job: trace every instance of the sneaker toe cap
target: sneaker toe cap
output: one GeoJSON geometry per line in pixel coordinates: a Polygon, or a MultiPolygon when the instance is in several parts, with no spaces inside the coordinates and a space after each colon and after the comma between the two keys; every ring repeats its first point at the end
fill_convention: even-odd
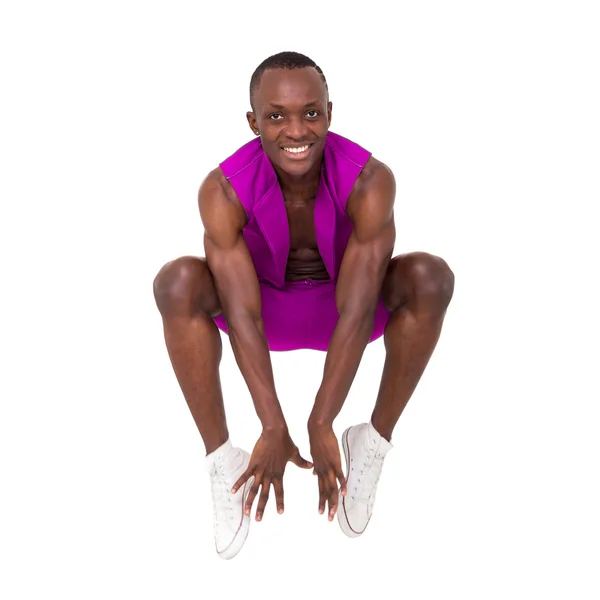
{"type": "Polygon", "coordinates": [[[343,512],[343,516],[351,529],[357,533],[362,533],[366,527],[370,519],[370,515],[367,510],[366,506],[360,503],[349,501],[351,502],[346,502],[339,508],[343,512]]]}

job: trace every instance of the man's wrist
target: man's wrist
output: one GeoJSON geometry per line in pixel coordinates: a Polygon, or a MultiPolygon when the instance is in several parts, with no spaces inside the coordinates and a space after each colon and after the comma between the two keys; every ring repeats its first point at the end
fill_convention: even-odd
{"type": "Polygon", "coordinates": [[[331,429],[333,425],[333,419],[327,417],[310,414],[307,425],[308,430],[311,431],[326,429],[331,429]]]}
{"type": "Polygon", "coordinates": [[[262,425],[263,433],[270,434],[282,433],[287,432],[288,428],[285,420],[282,415],[281,417],[274,418],[276,417],[266,419],[262,421],[262,425]]]}

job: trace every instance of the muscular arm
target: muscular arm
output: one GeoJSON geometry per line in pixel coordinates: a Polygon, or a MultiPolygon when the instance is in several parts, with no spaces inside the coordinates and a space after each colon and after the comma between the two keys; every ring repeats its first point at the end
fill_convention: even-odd
{"type": "Polygon", "coordinates": [[[242,233],[246,218],[245,211],[239,202],[228,196],[218,175],[210,174],[200,188],[198,202],[205,233],[204,240],[207,263],[214,279],[223,314],[227,322],[231,344],[237,363],[250,391],[259,418],[264,429],[285,428],[285,420],[276,393],[270,357],[261,315],[261,296],[257,275],[242,233]]]}
{"type": "Polygon", "coordinates": [[[354,191],[348,201],[347,209],[354,226],[342,262],[336,288],[336,303],[340,317],[331,339],[325,363],[323,379],[309,421],[309,425],[331,425],[343,405],[355,376],[363,354],[372,332],[374,317],[383,282],[392,253],[395,240],[395,227],[393,213],[395,193],[395,182],[392,172],[380,162],[374,169],[372,175],[354,191]]]}

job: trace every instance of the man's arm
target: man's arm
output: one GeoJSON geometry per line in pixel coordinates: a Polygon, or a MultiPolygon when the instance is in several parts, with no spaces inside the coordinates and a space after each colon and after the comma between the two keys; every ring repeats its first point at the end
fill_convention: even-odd
{"type": "Polygon", "coordinates": [[[276,393],[271,362],[261,314],[261,295],[257,275],[242,233],[246,220],[246,214],[239,201],[228,196],[218,175],[213,172],[203,182],[199,191],[198,202],[205,233],[204,238],[207,263],[212,274],[223,314],[227,322],[231,344],[237,363],[250,391],[259,418],[264,429],[286,429],[285,419],[276,393]]]}
{"type": "Polygon", "coordinates": [[[354,226],[342,262],[336,288],[336,303],[340,317],[330,342],[325,363],[323,380],[317,395],[309,420],[309,426],[331,425],[341,409],[349,391],[372,331],[375,312],[395,242],[395,227],[393,211],[395,192],[395,181],[392,173],[384,164],[378,163],[365,181],[360,184],[348,200],[347,210],[354,226]]]}

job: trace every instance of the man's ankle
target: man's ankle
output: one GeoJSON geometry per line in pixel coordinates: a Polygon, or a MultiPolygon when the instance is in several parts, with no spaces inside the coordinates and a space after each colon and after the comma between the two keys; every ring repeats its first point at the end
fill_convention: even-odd
{"type": "Polygon", "coordinates": [[[225,433],[225,435],[210,441],[205,441],[206,457],[210,457],[209,456],[225,449],[225,445],[229,442],[229,435],[225,433]]]}

